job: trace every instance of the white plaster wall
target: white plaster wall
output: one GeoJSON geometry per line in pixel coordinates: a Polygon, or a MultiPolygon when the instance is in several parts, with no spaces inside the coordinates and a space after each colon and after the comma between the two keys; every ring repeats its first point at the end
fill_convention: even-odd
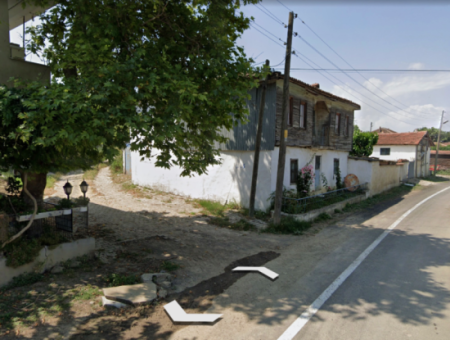
{"type": "MultiPolygon", "coordinates": [[[[340,151],[317,149],[309,149],[303,148],[287,147],[286,154],[286,160],[284,178],[284,186],[288,188],[296,189],[296,185],[290,183],[290,159],[298,159],[298,164],[299,170],[311,161],[311,165],[315,168],[315,156],[322,156],[321,163],[321,172],[327,177],[328,185],[332,187],[336,185],[334,175],[334,158],[338,158],[340,161],[341,179],[343,180],[347,174],[347,166],[348,152],[344,151],[340,151]]],[[[277,174],[277,168],[279,153],[279,147],[275,147],[272,158],[272,181],[271,192],[275,191],[277,174]]],[[[311,191],[314,191],[315,185],[315,178],[312,185],[311,191]]],[[[322,188],[322,180],[319,178],[320,183],[322,188]]]]}
{"type": "Polygon", "coordinates": [[[380,165],[378,161],[370,162],[366,160],[357,160],[349,158],[348,163],[348,172],[354,174],[358,177],[360,183],[368,183],[369,195],[370,196],[380,193],[400,184],[401,181],[407,177],[408,169],[408,163],[401,165],[380,165]]]}
{"type": "Polygon", "coordinates": [[[372,164],[375,163],[379,163],[377,162],[370,162],[366,160],[357,160],[350,158],[348,160],[348,174],[353,174],[357,176],[359,181],[359,183],[368,183],[369,187],[372,180],[372,164]]]}
{"type": "MultiPolygon", "coordinates": [[[[132,152],[132,180],[134,184],[156,188],[160,190],[194,198],[217,200],[223,203],[235,201],[246,207],[249,205],[249,200],[253,167],[254,151],[223,151],[221,154],[222,164],[209,167],[207,174],[190,177],[180,177],[181,169],[174,165],[170,170],[154,166],[154,158],[141,161],[138,152],[132,152]]],[[[270,194],[271,183],[272,151],[261,151],[260,155],[256,196],[255,209],[264,210],[269,206],[268,198],[270,194]]]]}
{"type": "Polygon", "coordinates": [[[416,145],[375,145],[373,149],[373,153],[369,157],[376,157],[385,160],[391,160],[395,161],[399,159],[406,159],[410,161],[414,161],[416,157],[416,145]],[[390,148],[390,155],[380,155],[380,148],[390,148]]]}

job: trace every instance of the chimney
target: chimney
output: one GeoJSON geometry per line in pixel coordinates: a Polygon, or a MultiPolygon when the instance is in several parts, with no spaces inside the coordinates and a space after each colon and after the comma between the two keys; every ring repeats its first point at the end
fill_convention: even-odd
{"type": "Polygon", "coordinates": [[[315,88],[320,89],[320,87],[319,83],[315,83],[311,85],[311,86],[315,88]]]}

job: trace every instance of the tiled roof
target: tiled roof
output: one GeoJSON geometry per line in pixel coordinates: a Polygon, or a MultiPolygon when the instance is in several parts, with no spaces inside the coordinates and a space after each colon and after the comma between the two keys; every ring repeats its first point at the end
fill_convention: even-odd
{"type": "MultiPolygon", "coordinates": [[[[360,110],[361,109],[360,105],[349,100],[335,95],[331,93],[322,90],[316,87],[314,87],[293,77],[290,77],[290,82],[305,88],[309,91],[316,94],[322,95],[331,99],[337,100],[345,103],[350,104],[356,108],[356,110],[360,110]]],[[[271,79],[284,79],[284,75],[279,72],[273,72],[272,75],[271,79]]]]}
{"type": "Polygon", "coordinates": [[[398,133],[388,128],[380,127],[375,131],[380,134],[383,133],[398,133]]]}
{"type": "Polygon", "coordinates": [[[378,145],[418,145],[424,137],[429,140],[429,146],[433,146],[434,144],[428,136],[426,131],[418,131],[420,132],[402,133],[383,133],[379,134],[379,138],[377,144],[378,145]]]}
{"type": "MultiPolygon", "coordinates": [[[[439,155],[450,155],[450,151],[446,150],[439,150],[439,155]]],[[[431,155],[435,155],[436,154],[436,150],[430,150],[431,155]]]]}

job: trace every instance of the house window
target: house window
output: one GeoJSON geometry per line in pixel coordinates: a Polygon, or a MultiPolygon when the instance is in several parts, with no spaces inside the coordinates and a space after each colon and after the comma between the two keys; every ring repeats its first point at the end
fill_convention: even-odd
{"type": "Polygon", "coordinates": [[[333,174],[335,177],[338,172],[339,170],[339,159],[336,159],[335,157],[333,164],[333,174]]]}
{"type": "Polygon", "coordinates": [[[293,102],[293,97],[290,97],[289,100],[289,105],[288,120],[287,124],[288,126],[292,126],[293,124],[293,111],[294,107],[293,102]]]}
{"type": "Polygon", "coordinates": [[[345,136],[348,136],[349,134],[349,117],[347,116],[345,116],[344,125],[344,132],[345,136]]]}
{"type": "Polygon", "coordinates": [[[306,102],[301,102],[300,107],[300,123],[299,121],[300,128],[306,128],[306,102]]]}
{"type": "Polygon", "coordinates": [[[290,162],[290,183],[292,184],[296,184],[297,180],[298,172],[299,172],[298,167],[298,160],[296,159],[291,159],[290,162]]]}
{"type": "Polygon", "coordinates": [[[335,128],[335,133],[339,135],[340,131],[340,122],[341,114],[337,113],[336,115],[335,128]]]}
{"type": "Polygon", "coordinates": [[[380,155],[390,155],[390,148],[380,148],[380,155]]]}

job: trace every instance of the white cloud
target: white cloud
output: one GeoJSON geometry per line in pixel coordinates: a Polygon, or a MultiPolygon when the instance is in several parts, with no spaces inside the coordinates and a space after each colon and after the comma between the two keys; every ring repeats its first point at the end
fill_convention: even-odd
{"type": "Polygon", "coordinates": [[[364,95],[364,97],[349,87],[342,85],[343,89],[335,85],[332,92],[337,95],[352,100],[361,105],[361,110],[356,112],[355,117],[357,125],[364,130],[369,130],[371,121],[373,124],[373,130],[381,126],[389,128],[395,131],[402,132],[412,131],[416,128],[423,127],[438,127],[441,112],[446,109],[430,103],[430,92],[450,86],[450,75],[441,73],[441,74],[410,76],[397,76],[388,81],[384,82],[377,78],[371,78],[362,84],[369,90],[376,93],[376,95],[365,90],[355,83],[348,83],[351,87],[364,95]]]}
{"type": "Polygon", "coordinates": [[[418,62],[416,63],[411,63],[408,67],[408,69],[417,70],[425,69],[424,68],[425,65],[422,63],[418,62]]]}

